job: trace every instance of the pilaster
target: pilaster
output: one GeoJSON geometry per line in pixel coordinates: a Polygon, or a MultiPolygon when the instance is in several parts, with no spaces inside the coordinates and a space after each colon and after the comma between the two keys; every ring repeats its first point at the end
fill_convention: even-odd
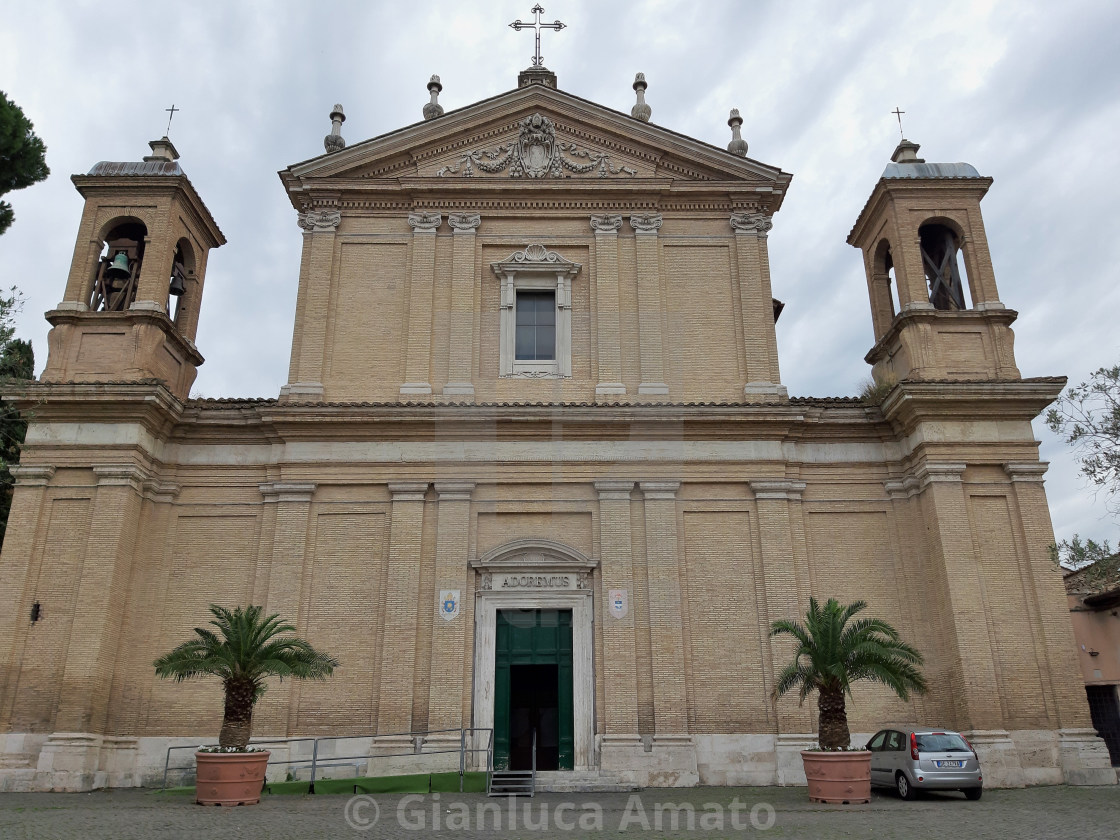
{"type": "Polygon", "coordinates": [[[591,226],[595,233],[596,272],[595,277],[596,298],[595,302],[597,330],[598,380],[595,391],[597,397],[626,394],[625,386],[622,382],[621,367],[619,281],[618,256],[618,233],[622,223],[621,214],[591,215],[591,226]]]}
{"type": "Polygon", "coordinates": [[[1048,548],[1055,542],[1044,487],[1044,476],[1049,464],[1037,462],[1004,463],[1004,469],[1010,479],[1014,508],[1023,531],[1028,558],[1024,568],[1030,584],[1030,596],[1041,632],[1035,648],[1041,648],[1042,660],[1040,664],[1043,676],[1048,682],[1044,694],[1057,707],[1050,710],[1055,728],[1070,729],[1091,727],[1069,614],[1068,602],[1060,571],[1054,568],[1048,548]]]}
{"type": "Polygon", "coordinates": [[[640,486],[645,498],[644,507],[646,532],[651,644],[654,697],[654,721],[656,734],[680,734],[688,731],[686,702],[687,698],[683,648],[681,635],[682,617],[676,499],[680,482],[641,482],[640,486]]]}
{"type": "Polygon", "coordinates": [[[280,389],[282,399],[297,401],[322,399],[328,320],[331,290],[334,286],[334,258],[337,229],[341,221],[341,213],[335,205],[325,204],[298,214],[298,224],[304,231],[304,255],[302,260],[292,356],[288,383],[280,389]]]}
{"type": "Polygon", "coordinates": [[[957,724],[963,729],[997,731],[1004,729],[1004,717],[993,655],[994,644],[990,634],[969,520],[967,499],[962,481],[965,463],[927,463],[915,469],[922,496],[926,532],[933,560],[943,568],[948,614],[953,616],[951,641],[956,649],[958,667],[950,674],[948,688],[958,714],[964,719],[957,724]]]}
{"type": "Polygon", "coordinates": [[[436,600],[442,590],[454,590],[459,592],[459,613],[450,619],[445,617],[439,603],[427,605],[440,617],[434,621],[430,677],[429,730],[458,728],[464,726],[464,690],[467,630],[474,622],[464,608],[470,573],[467,563],[469,551],[470,502],[475,483],[468,481],[445,481],[434,484],[438,496],[435,582],[436,600]]]}
{"type": "Polygon", "coordinates": [[[0,611],[0,730],[5,730],[10,723],[16,687],[14,677],[19,671],[18,653],[25,642],[33,596],[29,590],[36,536],[42,516],[45,493],[55,471],[55,466],[15,464],[9,467],[15,484],[0,563],[0,585],[7,593],[8,609],[0,611]]]}
{"type": "MultiPolygon", "coordinates": [[[[273,548],[268,568],[268,581],[265,614],[275,613],[288,622],[298,623],[306,561],[311,504],[317,484],[308,482],[269,482],[259,486],[265,505],[276,505],[273,548]]],[[[255,729],[275,735],[288,735],[293,712],[293,685],[291,679],[272,684],[254,711],[255,729]]]]}
{"type": "MultiPolygon", "coordinates": [[[[806,482],[782,479],[750,480],[749,485],[755,497],[761,546],[765,593],[765,626],[779,619],[802,620],[804,611],[801,595],[802,586],[795,563],[789,561],[796,555],[791,506],[800,503],[806,482]]],[[[777,702],[776,709],[779,735],[796,735],[813,731],[812,717],[808,707],[796,705],[789,697],[777,702]]],[[[770,638],[771,680],[776,680],[776,676],[792,658],[794,642],[786,637],[770,638]]],[[[769,692],[773,684],[766,687],[769,692]]]]}
{"type": "Polygon", "coordinates": [[[430,372],[433,284],[434,280],[436,233],[443,219],[439,213],[412,212],[407,216],[412,232],[411,270],[409,290],[408,331],[406,365],[406,381],[400,386],[400,397],[407,398],[432,394],[430,372]]]}
{"type": "Polygon", "coordinates": [[[382,633],[382,661],[380,677],[377,731],[385,734],[410,732],[412,728],[413,690],[413,674],[416,663],[416,638],[420,557],[421,551],[424,499],[428,484],[424,482],[400,482],[387,485],[392,497],[389,552],[384,589],[384,619],[382,633]]]}
{"type": "Polygon", "coordinates": [[[459,398],[474,398],[473,378],[475,297],[476,276],[475,267],[477,232],[481,220],[479,214],[454,213],[449,215],[448,222],[453,231],[453,243],[448,380],[442,390],[442,394],[459,398]]]}
{"type": "Polygon", "coordinates": [[[636,740],[638,732],[637,710],[636,633],[633,606],[630,602],[634,591],[632,555],[631,498],[634,481],[596,481],[595,485],[599,498],[601,635],[602,633],[605,704],[602,721],[603,732],[607,735],[632,735],[636,740]],[[627,613],[620,617],[611,612],[611,590],[622,590],[627,613]]]}
{"type": "Polygon", "coordinates": [[[120,630],[139,523],[142,485],[148,474],[136,464],[94,465],[93,470],[97,480],[89,535],[76,598],[70,638],[81,642],[69,648],[59,697],[55,728],[64,732],[89,732],[103,734],[120,630]]]}
{"type": "Polygon", "coordinates": [[[661,396],[668,395],[669,389],[665,381],[662,321],[663,310],[661,298],[658,231],[663,222],[662,214],[631,214],[630,223],[635,233],[641,381],[638,390],[639,394],[661,396]]]}
{"type": "Polygon", "coordinates": [[[748,400],[763,402],[781,401],[789,398],[786,390],[780,383],[772,295],[765,238],[772,225],[770,216],[763,213],[733,213],[729,221],[735,233],[736,255],[740,289],[740,302],[742,314],[747,375],[744,394],[748,400]]]}

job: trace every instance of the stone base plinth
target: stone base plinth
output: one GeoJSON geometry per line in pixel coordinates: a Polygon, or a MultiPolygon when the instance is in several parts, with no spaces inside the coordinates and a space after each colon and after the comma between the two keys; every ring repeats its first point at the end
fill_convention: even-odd
{"type": "Polygon", "coordinates": [[[643,787],[678,787],[693,786],[699,784],[696,745],[691,735],[664,735],[642,736],[635,735],[603,735],[600,740],[600,768],[602,773],[623,784],[634,784],[643,787]]]}

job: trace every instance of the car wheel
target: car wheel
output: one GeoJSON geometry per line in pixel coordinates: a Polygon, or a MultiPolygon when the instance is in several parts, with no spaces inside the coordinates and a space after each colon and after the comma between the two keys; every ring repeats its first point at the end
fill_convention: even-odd
{"type": "Polygon", "coordinates": [[[975,801],[981,798],[983,790],[982,788],[970,788],[968,789],[964,789],[963,792],[967,799],[971,801],[975,801]]]}
{"type": "Polygon", "coordinates": [[[913,800],[915,797],[915,791],[905,774],[900,772],[896,777],[896,785],[897,791],[901,799],[906,800],[913,800]]]}

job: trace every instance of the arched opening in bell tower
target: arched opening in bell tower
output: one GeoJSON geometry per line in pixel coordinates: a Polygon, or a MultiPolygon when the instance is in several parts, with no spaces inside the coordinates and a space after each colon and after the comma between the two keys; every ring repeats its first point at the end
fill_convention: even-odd
{"type": "Polygon", "coordinates": [[[194,278],[196,267],[196,262],[192,246],[186,238],[182,238],[177,243],[172,265],[166,305],[168,315],[182,333],[183,323],[183,314],[188,310],[191,284],[188,282],[194,278]]]}
{"type": "Polygon", "coordinates": [[[923,267],[929,291],[929,302],[938,310],[957,311],[969,308],[967,300],[968,286],[963,254],[962,239],[958,231],[939,221],[931,221],[919,226],[919,238],[923,267]]]}
{"type": "Polygon", "coordinates": [[[135,300],[144,254],[147,227],[137,219],[117,219],[110,223],[104,236],[100,258],[96,264],[89,301],[89,310],[94,311],[126,311],[135,300]]]}

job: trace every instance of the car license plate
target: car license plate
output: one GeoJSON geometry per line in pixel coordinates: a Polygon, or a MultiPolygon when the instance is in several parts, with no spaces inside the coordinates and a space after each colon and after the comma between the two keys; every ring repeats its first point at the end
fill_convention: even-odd
{"type": "Polygon", "coordinates": [[[961,768],[964,762],[957,760],[940,760],[935,762],[935,766],[939,768],[961,768]]]}

